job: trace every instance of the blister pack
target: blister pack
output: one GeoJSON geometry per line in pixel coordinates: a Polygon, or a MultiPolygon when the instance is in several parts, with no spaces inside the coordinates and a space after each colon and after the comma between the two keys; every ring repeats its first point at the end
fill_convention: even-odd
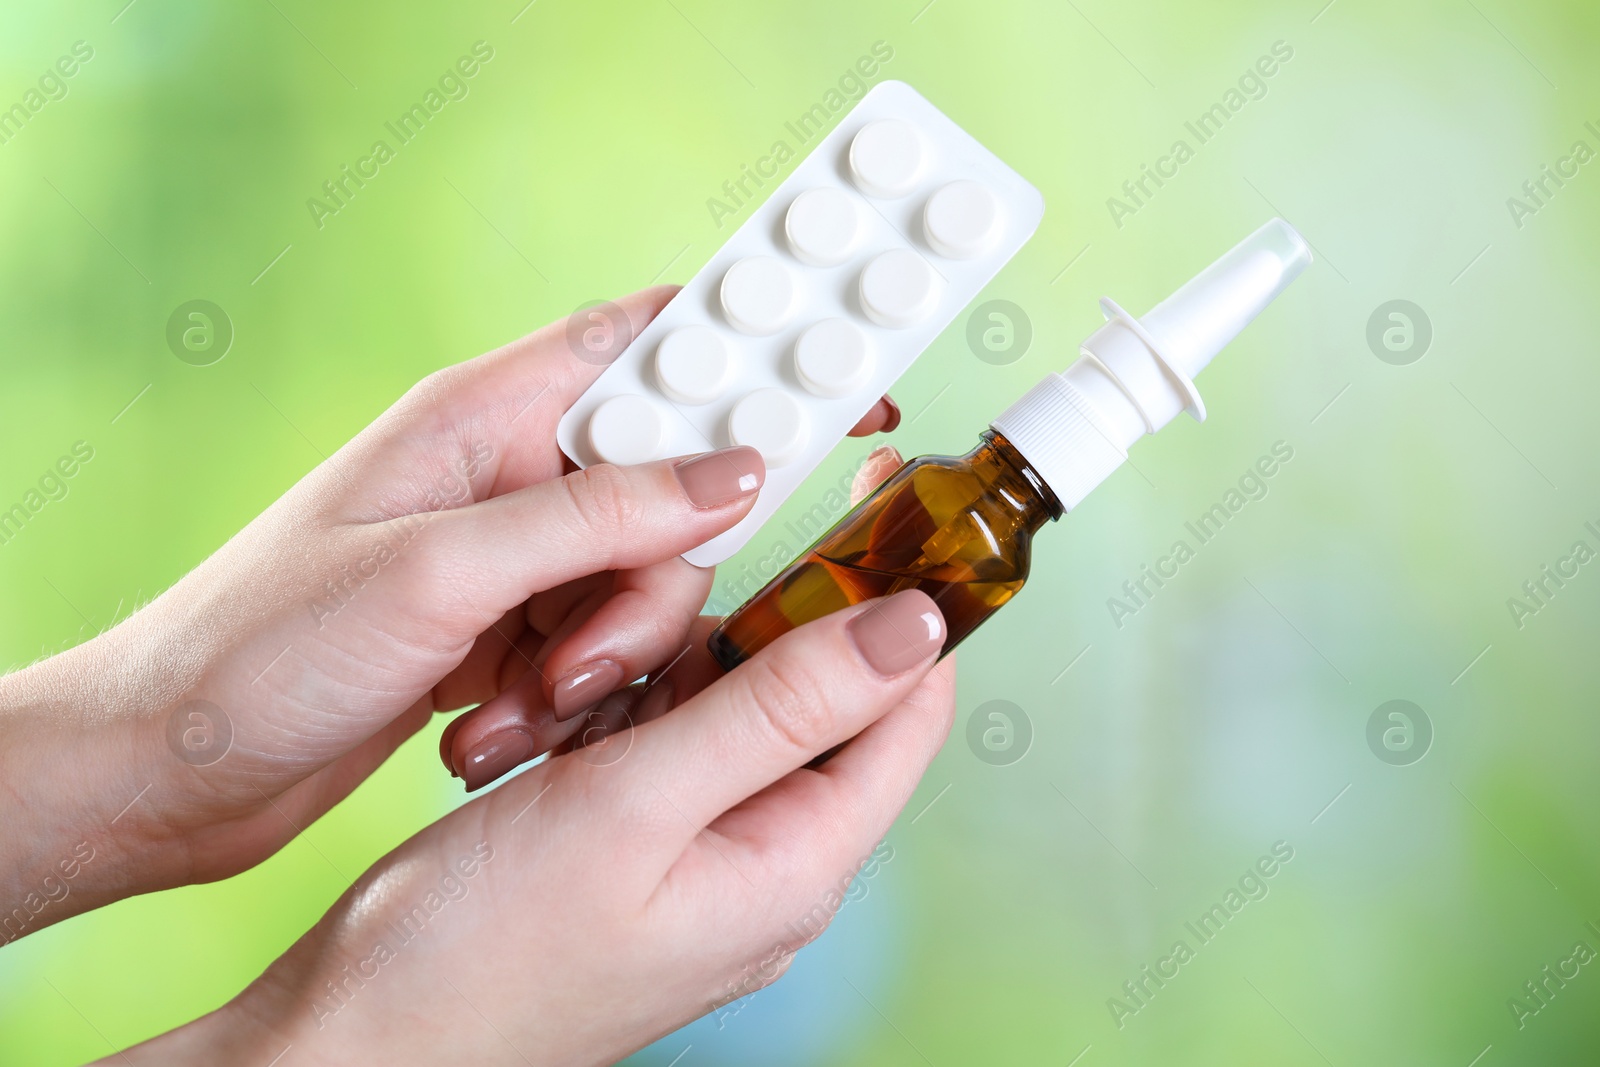
{"type": "Polygon", "coordinates": [[[1044,208],[1040,193],[907,84],[887,80],[872,89],[786,178],[563,416],[558,429],[559,446],[580,467],[602,462],[630,464],[736,445],[757,447],[767,464],[767,479],[750,513],[734,527],[683,555],[692,564],[711,567],[735,553],[1037,229],[1044,208]]]}

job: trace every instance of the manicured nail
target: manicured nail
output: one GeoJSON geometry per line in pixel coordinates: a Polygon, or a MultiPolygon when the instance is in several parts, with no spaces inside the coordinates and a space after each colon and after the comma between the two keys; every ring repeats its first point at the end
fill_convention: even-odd
{"type": "Polygon", "coordinates": [[[943,617],[934,601],[920,590],[908,589],[874,603],[847,623],[846,629],[862,656],[879,674],[893,676],[927,661],[937,654],[943,643],[947,632],[943,617]]]}
{"type": "Polygon", "coordinates": [[[765,465],[759,451],[749,446],[738,446],[705,453],[679,462],[673,469],[687,497],[697,508],[710,508],[731,502],[756,492],[764,483],[765,465]]]}
{"type": "Polygon", "coordinates": [[[624,680],[622,666],[608,660],[598,660],[585,665],[567,674],[553,684],[551,702],[556,721],[564,721],[578,714],[621,686],[624,680]]]}
{"type": "Polygon", "coordinates": [[[463,762],[462,775],[467,791],[474,791],[496,780],[534,755],[535,743],[532,736],[521,730],[510,729],[491,734],[470,751],[463,762]]]}
{"type": "Polygon", "coordinates": [[[453,778],[461,777],[454,767],[453,756],[453,737],[464,720],[462,716],[456,716],[441,733],[440,742],[440,759],[453,778]]]}
{"type": "Polygon", "coordinates": [[[884,433],[892,432],[901,424],[902,414],[900,409],[892,397],[885,395],[882,399],[888,409],[886,421],[879,432],[884,433]]]}

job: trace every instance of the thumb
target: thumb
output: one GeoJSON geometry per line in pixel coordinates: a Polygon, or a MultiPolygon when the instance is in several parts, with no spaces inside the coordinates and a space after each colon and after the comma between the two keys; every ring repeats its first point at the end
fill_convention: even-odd
{"type": "Polygon", "coordinates": [[[733,526],[747,514],[764,481],[765,467],[759,451],[749,447],[736,447],[634,466],[600,464],[461,508],[436,514],[416,558],[420,579],[441,602],[464,599],[480,614],[496,617],[537,593],[591,574],[643,567],[673,558],[733,526]]]}

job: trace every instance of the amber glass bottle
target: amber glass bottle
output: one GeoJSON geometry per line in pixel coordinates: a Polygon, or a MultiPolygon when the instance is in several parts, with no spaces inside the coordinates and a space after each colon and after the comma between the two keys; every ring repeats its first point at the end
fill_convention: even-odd
{"type": "Polygon", "coordinates": [[[722,623],[710,636],[709,648],[724,668],[729,670],[793,628],[847,606],[910,588],[920,588],[939,604],[949,631],[942,652],[947,653],[1015,595],[1028,577],[1032,533],[1046,521],[1060,517],[1063,508],[1043,480],[1002,434],[990,429],[982,435],[983,444],[964,456],[923,456],[907,462],[800,557],[722,623]]]}
{"type": "Polygon", "coordinates": [[[910,588],[920,588],[940,605],[949,632],[942,651],[947,653],[1014,596],[1028,577],[1032,534],[1073,507],[1126,460],[1128,447],[1185,411],[1202,421],[1206,412],[1191,379],[1312,261],[1309,246],[1287,223],[1274,218],[1138,320],[1108,299],[1100,301],[1107,321],[1081,344],[1079,357],[1063,372],[1048,375],[991,423],[978,448],[962,457],[929,456],[911,460],[717,628],[708,640],[711,652],[730,671],[787,631],[845,607],[910,588]]]}

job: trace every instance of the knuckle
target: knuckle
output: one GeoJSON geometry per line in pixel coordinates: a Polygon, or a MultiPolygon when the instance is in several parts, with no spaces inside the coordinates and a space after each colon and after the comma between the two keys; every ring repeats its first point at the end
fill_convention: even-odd
{"type": "Polygon", "coordinates": [[[820,699],[821,690],[807,670],[792,662],[758,657],[747,664],[746,692],[749,704],[763,730],[781,745],[808,754],[825,747],[832,735],[835,718],[825,700],[820,699]]]}
{"type": "Polygon", "coordinates": [[[408,415],[418,415],[436,410],[452,396],[463,382],[463,372],[461,364],[438,369],[421,378],[410,387],[394,407],[408,415]]]}
{"type": "Polygon", "coordinates": [[[755,964],[752,975],[758,989],[768,987],[783,977],[793,964],[796,953],[801,945],[781,942],[773,946],[773,951],[755,964]]]}
{"type": "Polygon", "coordinates": [[[768,984],[775,982],[782,978],[791,967],[796,957],[796,949],[791,948],[776,959],[771,966],[771,977],[768,984]]]}
{"type": "MultiPolygon", "coordinates": [[[[777,982],[788,970],[794,959],[795,949],[791,947],[786,939],[773,944],[767,954],[752,959],[743,966],[739,972],[728,980],[712,1001],[713,1009],[719,1011],[719,1022],[722,1017],[720,1012],[728,1006],[777,982]]],[[[735,1014],[743,1007],[732,1009],[728,1014],[735,1014]]]]}
{"type": "Polygon", "coordinates": [[[644,512],[642,504],[632,490],[628,477],[621,469],[609,464],[599,464],[573,473],[563,479],[578,520],[588,531],[606,533],[629,529],[641,522],[644,512]]]}
{"type": "Polygon", "coordinates": [[[819,938],[831,925],[837,913],[837,909],[828,907],[820,895],[809,904],[806,911],[798,913],[789,920],[785,929],[789,937],[788,946],[791,953],[796,953],[819,938]]]}

